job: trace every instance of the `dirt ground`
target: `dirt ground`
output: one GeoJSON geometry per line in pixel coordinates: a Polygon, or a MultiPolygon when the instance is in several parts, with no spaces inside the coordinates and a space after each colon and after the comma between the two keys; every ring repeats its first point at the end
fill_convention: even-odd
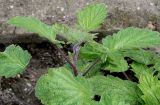
{"type": "MultiPolygon", "coordinates": [[[[36,44],[32,43],[28,44],[17,44],[19,45],[24,49],[28,50],[31,53],[32,57],[31,61],[26,70],[23,74],[18,75],[14,78],[7,79],[3,78],[1,78],[1,83],[0,90],[1,88],[0,95],[0,105],[42,105],[39,101],[35,96],[34,89],[36,82],[40,76],[47,72],[47,68],[53,67],[57,67],[61,65],[63,65],[64,61],[61,56],[57,51],[55,46],[47,42],[42,42],[44,43],[36,44]]],[[[1,44],[0,47],[1,51],[3,51],[7,45],[5,45],[1,44]]]]}

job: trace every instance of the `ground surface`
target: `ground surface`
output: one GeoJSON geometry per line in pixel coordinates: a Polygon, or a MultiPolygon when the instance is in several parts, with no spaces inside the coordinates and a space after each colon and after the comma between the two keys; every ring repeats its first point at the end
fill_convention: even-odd
{"type": "MultiPolygon", "coordinates": [[[[42,75],[47,72],[47,68],[52,67],[56,67],[62,65],[63,65],[64,61],[59,54],[54,46],[49,43],[45,42],[38,44],[18,44],[25,49],[27,49],[32,55],[33,56],[29,65],[27,68],[27,69],[24,74],[20,75],[17,75],[17,77],[8,79],[2,78],[1,81],[0,101],[0,105],[41,105],[39,101],[37,99],[34,94],[34,90],[35,84],[38,78],[42,75]]],[[[5,46],[3,45],[1,45],[1,50],[3,50],[5,46]]]]}
{"type": "Polygon", "coordinates": [[[151,22],[155,25],[158,30],[160,30],[160,0],[76,0],[76,3],[75,0],[0,0],[0,36],[8,34],[12,34],[14,32],[17,34],[21,34],[28,33],[21,29],[9,26],[6,22],[8,19],[17,16],[32,16],[44,21],[46,23],[51,24],[57,22],[72,24],[73,25],[76,20],[75,16],[77,11],[88,4],[93,2],[104,3],[107,5],[108,9],[108,18],[105,23],[103,28],[107,30],[118,29],[125,27],[131,26],[146,27],[149,22],[151,22]]]}

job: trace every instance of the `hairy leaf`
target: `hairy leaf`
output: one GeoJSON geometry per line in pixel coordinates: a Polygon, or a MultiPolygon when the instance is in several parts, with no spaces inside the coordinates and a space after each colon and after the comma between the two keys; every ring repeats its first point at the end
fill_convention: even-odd
{"type": "Polygon", "coordinates": [[[136,83],[126,80],[122,80],[116,77],[110,76],[104,77],[106,76],[95,76],[91,78],[90,79],[90,83],[94,84],[92,86],[94,87],[92,87],[95,93],[96,94],[102,96],[102,102],[106,100],[103,100],[103,98],[113,98],[113,100],[111,100],[107,103],[103,105],[111,105],[115,102],[112,101],[117,101],[121,103],[120,101],[128,103],[132,105],[137,105],[136,103],[140,102],[140,100],[139,95],[141,94],[138,88],[136,83]],[[118,100],[115,100],[116,99],[118,100]]]}
{"type": "Polygon", "coordinates": [[[112,53],[108,53],[108,58],[105,64],[104,65],[104,69],[106,70],[110,70],[112,72],[122,72],[127,70],[128,68],[128,64],[126,60],[124,59],[123,55],[119,52],[110,52],[112,53]]]}
{"type": "Polygon", "coordinates": [[[108,36],[102,40],[103,44],[106,48],[107,48],[112,51],[113,50],[129,49],[138,48],[142,48],[158,46],[160,45],[160,33],[146,29],[143,29],[130,27],[119,31],[118,33],[113,35],[114,36],[108,36]]]}
{"type": "Polygon", "coordinates": [[[95,36],[94,34],[91,34],[81,30],[73,28],[69,28],[68,26],[60,24],[57,24],[53,25],[53,30],[59,34],[66,39],[67,39],[68,43],[81,43],[87,41],[92,41],[95,36]]]}
{"type": "Polygon", "coordinates": [[[130,104],[125,102],[125,99],[121,98],[120,99],[118,94],[114,94],[111,92],[107,92],[109,93],[104,93],[101,98],[100,105],[132,105],[130,104]]]}
{"type": "Polygon", "coordinates": [[[140,75],[145,75],[147,73],[145,72],[152,74],[152,70],[148,68],[148,67],[143,64],[137,63],[138,62],[133,62],[131,65],[133,73],[134,71],[136,75],[136,77],[138,77],[139,79],[140,75]]]}
{"type": "Polygon", "coordinates": [[[61,68],[54,69],[50,69],[48,73],[40,78],[37,83],[36,88],[36,96],[40,99],[43,104],[48,105],[94,105],[94,103],[92,100],[93,96],[94,96],[92,92],[90,83],[83,78],[81,77],[74,77],[72,73],[68,70],[65,68],[61,67],[61,68]]]}
{"type": "Polygon", "coordinates": [[[95,29],[99,28],[101,23],[103,22],[107,15],[107,11],[106,6],[105,4],[91,4],[87,6],[83,9],[84,10],[79,11],[77,15],[78,25],[81,29],[89,31],[95,30],[95,29]]]}
{"type": "MultiPolygon", "coordinates": [[[[85,60],[80,59],[80,60],[77,61],[76,66],[79,71],[80,72],[84,72],[91,64],[92,63],[85,60]]],[[[65,68],[69,69],[67,70],[72,70],[71,66],[67,63],[65,66],[65,68]]]]}
{"type": "Polygon", "coordinates": [[[154,57],[154,66],[153,66],[156,71],[160,72],[160,56],[158,55],[154,57]]]}
{"type": "Polygon", "coordinates": [[[12,45],[9,46],[9,48],[8,46],[4,52],[0,52],[0,76],[5,76],[6,78],[10,77],[14,77],[15,76],[19,73],[22,73],[24,71],[30,60],[31,56],[28,52],[23,50],[23,49],[18,46],[12,45]]]}
{"type": "Polygon", "coordinates": [[[67,25],[61,24],[54,24],[52,27],[55,32],[59,34],[64,35],[69,31],[69,27],[67,25]]]}
{"type": "MultiPolygon", "coordinates": [[[[99,72],[101,68],[101,64],[100,63],[102,62],[100,62],[96,60],[97,61],[92,61],[92,62],[80,59],[79,61],[78,59],[76,66],[79,71],[79,75],[83,75],[85,72],[89,70],[89,73],[88,71],[86,75],[85,73],[85,77],[88,78],[99,74],[103,74],[100,72],[99,72]]],[[[72,71],[72,70],[71,66],[67,63],[65,66],[65,68],[66,68],[71,71],[72,71]]]]}
{"type": "Polygon", "coordinates": [[[67,32],[63,35],[68,41],[68,43],[79,43],[87,41],[92,41],[95,37],[95,35],[88,33],[84,31],[82,31],[77,29],[69,28],[67,32]]]}
{"type": "Polygon", "coordinates": [[[129,57],[137,62],[147,65],[155,63],[153,61],[153,60],[156,55],[154,52],[150,51],[142,50],[143,49],[137,50],[132,50],[134,49],[130,50],[127,50],[124,52],[123,53],[125,57],[129,57]]]}
{"type": "Polygon", "coordinates": [[[156,71],[160,72],[160,61],[159,61],[155,63],[154,67],[156,71]]]}
{"type": "Polygon", "coordinates": [[[145,101],[145,105],[160,105],[160,80],[158,80],[158,78],[153,76],[152,74],[148,73],[144,74],[146,75],[141,75],[139,81],[139,85],[138,85],[141,90],[143,93],[142,99],[145,101]]]}
{"type": "Polygon", "coordinates": [[[88,60],[94,60],[100,58],[98,59],[102,59],[102,61],[106,61],[107,57],[106,51],[104,50],[106,50],[103,46],[103,45],[93,41],[94,42],[89,42],[84,45],[85,46],[81,48],[80,51],[80,57],[85,59],[88,60]]]}
{"type": "Polygon", "coordinates": [[[41,37],[44,37],[53,42],[55,42],[56,34],[52,28],[52,27],[47,25],[43,23],[39,20],[35,18],[31,17],[27,17],[17,16],[18,17],[11,18],[8,22],[8,23],[16,26],[16,27],[20,27],[29,31],[35,33],[39,34],[41,37]]]}

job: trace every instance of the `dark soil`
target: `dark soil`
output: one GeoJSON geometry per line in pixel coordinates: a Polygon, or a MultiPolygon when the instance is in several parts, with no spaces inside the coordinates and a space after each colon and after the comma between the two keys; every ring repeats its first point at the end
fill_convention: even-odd
{"type": "MultiPolygon", "coordinates": [[[[0,90],[1,88],[0,95],[0,105],[42,105],[39,100],[35,97],[34,89],[36,82],[40,76],[47,72],[47,68],[56,67],[60,66],[64,64],[64,61],[61,56],[57,51],[55,46],[47,42],[42,42],[44,43],[36,44],[32,43],[26,44],[16,44],[19,45],[24,49],[28,50],[31,53],[32,57],[31,61],[26,70],[23,74],[18,75],[14,78],[4,79],[6,78],[1,78],[1,83],[0,90]]],[[[2,52],[7,46],[7,45],[0,44],[0,48],[2,52]]]]}

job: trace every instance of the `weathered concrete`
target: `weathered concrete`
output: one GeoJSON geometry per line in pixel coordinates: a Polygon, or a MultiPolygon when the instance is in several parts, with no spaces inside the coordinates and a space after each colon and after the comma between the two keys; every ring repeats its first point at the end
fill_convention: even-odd
{"type": "Polygon", "coordinates": [[[130,26],[147,27],[147,26],[155,29],[160,31],[160,0],[0,0],[0,32],[1,38],[3,35],[14,34],[18,34],[22,35],[27,34],[29,33],[17,28],[9,26],[5,23],[9,18],[20,15],[23,16],[33,16],[38,18],[42,20],[47,23],[51,24],[57,22],[65,23],[70,24],[74,24],[75,19],[76,21],[75,14],[77,10],[91,2],[99,2],[104,3],[109,6],[108,7],[109,11],[108,18],[104,24],[102,28],[106,30],[119,29],[130,26]]]}

